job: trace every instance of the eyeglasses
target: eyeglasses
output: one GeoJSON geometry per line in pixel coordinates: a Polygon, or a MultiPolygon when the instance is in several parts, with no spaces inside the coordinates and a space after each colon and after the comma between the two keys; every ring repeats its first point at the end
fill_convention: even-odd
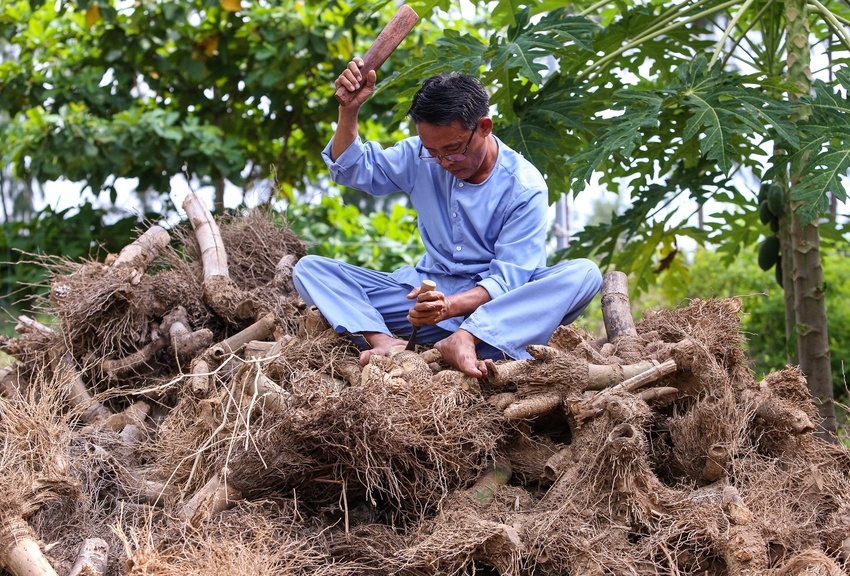
{"type": "Polygon", "coordinates": [[[427,151],[423,149],[423,145],[420,143],[419,155],[417,156],[423,161],[435,163],[441,163],[444,158],[451,162],[460,162],[466,159],[466,153],[473,137],[477,129],[477,123],[471,133],[468,141],[462,152],[433,156],[427,153],[427,151]]]}

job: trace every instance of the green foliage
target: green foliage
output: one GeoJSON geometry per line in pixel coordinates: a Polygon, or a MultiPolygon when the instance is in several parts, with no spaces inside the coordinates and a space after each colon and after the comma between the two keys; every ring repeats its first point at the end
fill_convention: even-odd
{"type": "MultiPolygon", "coordinates": [[[[295,0],[274,3],[140,0],[115,7],[99,0],[75,3],[14,0],[0,4],[0,37],[18,45],[15,57],[0,63],[0,108],[9,112],[11,122],[0,134],[3,139],[2,164],[13,164],[19,177],[43,181],[61,177],[87,183],[97,195],[115,177],[138,178],[138,189],[166,193],[171,176],[179,175],[184,165],[205,184],[225,179],[239,185],[274,174],[278,182],[299,190],[326,172],[319,153],[329,139],[336,110],[333,81],[351,57],[363,53],[393,12],[391,3],[307,3],[295,0]]],[[[364,107],[364,127],[382,126],[380,134],[385,139],[395,97],[380,92],[364,107]]],[[[388,61],[390,70],[412,59],[409,50],[429,28],[420,26],[388,61]]]]}
{"type": "Polygon", "coordinates": [[[389,272],[405,264],[414,265],[424,252],[417,230],[415,212],[399,204],[393,204],[390,214],[378,211],[368,215],[362,214],[356,206],[343,204],[338,198],[324,195],[318,203],[289,204],[285,215],[291,227],[307,245],[310,253],[381,271],[389,272]]]}
{"type": "Polygon", "coordinates": [[[814,81],[814,95],[799,99],[801,109],[808,112],[805,118],[797,123],[801,143],[789,157],[778,156],[773,159],[774,165],[765,176],[772,177],[781,168],[791,165],[792,173],[806,175],[791,190],[791,200],[802,203],[799,209],[804,226],[809,224],[826,211],[830,203],[829,192],[841,201],[847,201],[847,191],[841,180],[850,171],[850,95],[850,72],[844,67],[835,71],[840,84],[840,89],[831,87],[822,81],[814,81]]]}

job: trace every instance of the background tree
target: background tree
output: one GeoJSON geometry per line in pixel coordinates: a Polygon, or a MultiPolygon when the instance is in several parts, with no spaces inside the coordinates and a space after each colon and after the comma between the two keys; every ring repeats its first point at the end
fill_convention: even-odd
{"type": "MultiPolygon", "coordinates": [[[[0,133],[8,144],[2,160],[13,164],[19,177],[43,181],[61,178],[87,183],[95,194],[110,192],[114,203],[116,178],[136,178],[139,193],[162,194],[169,191],[171,177],[179,176],[184,165],[202,183],[216,186],[216,209],[222,210],[225,180],[245,188],[273,174],[283,195],[303,190],[325,170],[319,153],[329,138],[336,113],[332,82],[352,54],[361,53],[394,11],[389,3],[358,2],[351,4],[288,1],[272,3],[206,0],[146,1],[118,4],[102,0],[80,0],[75,3],[13,0],[0,6],[0,36],[13,40],[20,48],[16,58],[0,66],[0,108],[8,111],[13,122],[0,133]]],[[[389,138],[380,121],[395,101],[388,95],[379,94],[368,104],[364,129],[371,134],[389,138]]],[[[402,46],[387,65],[391,70],[410,60],[409,48],[402,46]]],[[[407,44],[416,46],[417,31],[407,44]]]]}

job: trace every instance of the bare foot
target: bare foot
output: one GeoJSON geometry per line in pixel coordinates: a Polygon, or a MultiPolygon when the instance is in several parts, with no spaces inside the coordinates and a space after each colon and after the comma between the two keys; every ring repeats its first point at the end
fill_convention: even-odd
{"type": "Polygon", "coordinates": [[[484,361],[478,359],[475,351],[476,339],[471,333],[462,329],[460,329],[448,337],[435,343],[434,347],[439,350],[444,360],[451,366],[470,376],[477,378],[485,377],[487,373],[484,361]]]}
{"type": "Polygon", "coordinates": [[[376,331],[375,333],[363,333],[364,337],[370,345],[371,349],[361,352],[360,357],[360,365],[362,369],[367,364],[371,356],[376,354],[380,356],[389,356],[396,352],[406,348],[407,342],[376,331]]]}

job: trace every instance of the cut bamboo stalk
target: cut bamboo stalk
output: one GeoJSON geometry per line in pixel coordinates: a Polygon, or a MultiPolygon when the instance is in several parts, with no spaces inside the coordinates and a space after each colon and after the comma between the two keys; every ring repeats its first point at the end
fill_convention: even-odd
{"type": "Polygon", "coordinates": [[[201,357],[194,360],[191,366],[191,375],[189,378],[189,387],[195,397],[205,398],[208,396],[210,388],[210,367],[207,361],[201,357]]]}
{"type": "Polygon", "coordinates": [[[197,526],[205,519],[232,507],[235,501],[241,498],[241,493],[237,490],[232,488],[223,480],[222,475],[218,474],[212,478],[197,492],[186,503],[179,513],[179,518],[193,526],[197,526]]]}
{"type": "Polygon", "coordinates": [[[66,353],[60,361],[60,368],[65,371],[69,379],[67,398],[70,405],[81,414],[81,419],[88,424],[97,424],[107,420],[113,415],[110,411],[98,401],[91,396],[86,387],[79,372],[75,368],[70,353],[66,353]]]}
{"type": "Polygon", "coordinates": [[[729,459],[729,454],[728,450],[725,446],[718,444],[714,444],[709,448],[702,474],[703,479],[709,482],[713,482],[719,480],[725,473],[725,468],[729,459]]]}
{"type": "Polygon", "coordinates": [[[153,225],[133,242],[123,248],[117,257],[110,265],[111,270],[126,268],[128,271],[126,280],[135,286],[140,282],[141,278],[155,258],[160,255],[170,241],[170,237],[167,231],[159,225],[153,225]]]}
{"type": "Polygon", "coordinates": [[[255,314],[256,305],[230,278],[226,253],[219,228],[212,215],[203,202],[196,194],[190,193],[184,201],[183,206],[192,225],[201,253],[203,272],[203,287],[202,296],[205,302],[221,317],[233,325],[242,325],[255,314]]]}
{"type": "Polygon", "coordinates": [[[15,327],[15,331],[20,334],[38,333],[47,336],[55,336],[56,332],[51,328],[45,326],[39,322],[25,315],[18,316],[18,322],[15,327]]]}
{"type": "Polygon", "coordinates": [[[151,342],[134,352],[122,358],[110,359],[102,360],[100,369],[112,379],[116,379],[135,371],[142,367],[149,367],[156,354],[166,346],[167,342],[163,336],[157,335],[151,342]]]}
{"type": "Polygon", "coordinates": [[[44,555],[31,528],[26,521],[19,517],[15,516],[4,519],[0,527],[0,559],[4,568],[14,576],[57,576],[56,572],[44,555]]]}
{"type": "Polygon", "coordinates": [[[203,272],[205,279],[214,276],[221,276],[229,278],[229,273],[227,256],[219,228],[212,215],[201,199],[194,193],[189,193],[183,203],[183,207],[193,227],[201,253],[203,272]]]}
{"type": "Polygon", "coordinates": [[[89,538],[83,541],[77,558],[68,575],[69,576],[103,576],[107,568],[109,547],[108,543],[104,540],[100,538],[89,538]]]}
{"type": "Polygon", "coordinates": [[[273,313],[268,313],[257,321],[243,330],[227,339],[211,347],[210,352],[213,358],[220,361],[230,354],[234,353],[253,340],[265,340],[274,335],[275,318],[273,313]]]}
{"type": "Polygon", "coordinates": [[[637,332],[631,313],[628,289],[628,280],[625,273],[618,271],[613,271],[604,274],[601,292],[601,301],[603,313],[603,320],[607,337],[607,342],[614,344],[620,337],[637,337],[637,332]]]}
{"type": "Polygon", "coordinates": [[[673,396],[679,393],[679,389],[672,387],[655,387],[646,390],[638,391],[635,395],[643,401],[648,402],[662,399],[668,396],[673,396]]]}

